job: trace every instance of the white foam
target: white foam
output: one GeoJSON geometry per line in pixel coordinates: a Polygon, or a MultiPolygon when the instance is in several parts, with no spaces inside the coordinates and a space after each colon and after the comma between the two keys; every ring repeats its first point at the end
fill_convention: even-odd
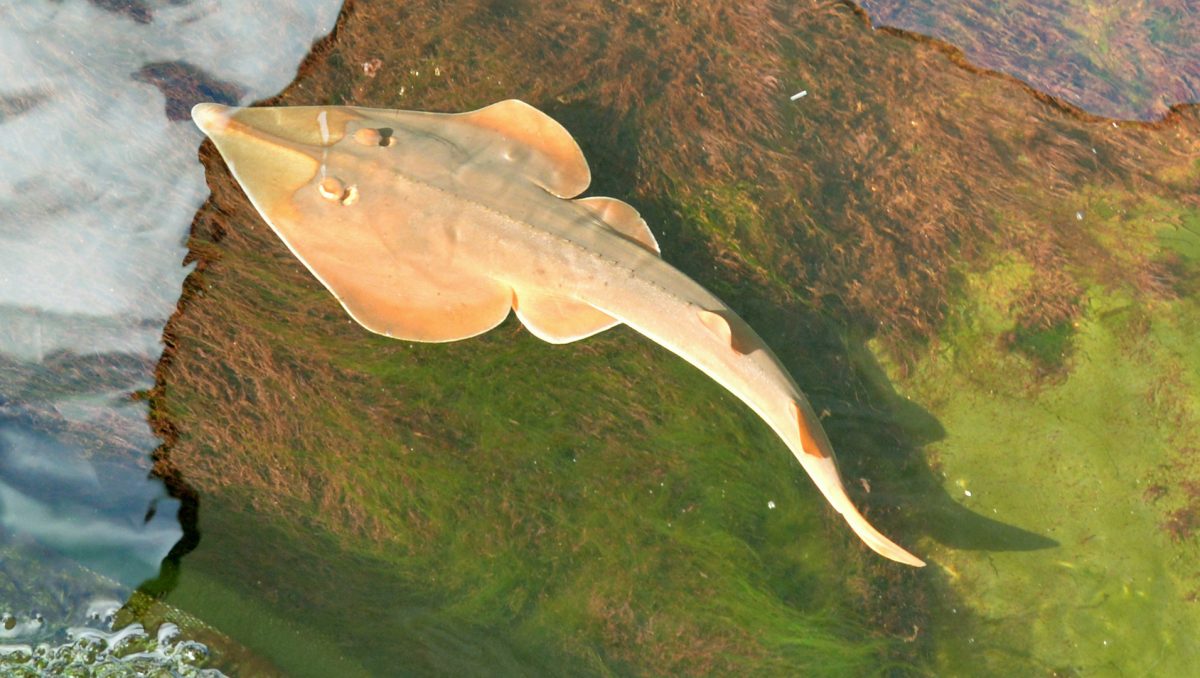
{"type": "Polygon", "coordinates": [[[184,638],[179,628],[171,623],[162,623],[153,638],[140,624],[132,624],[119,630],[106,630],[94,627],[75,627],[68,629],[66,642],[18,643],[0,644],[0,675],[59,675],[67,671],[72,675],[165,675],[202,678],[218,678],[225,675],[216,669],[205,667],[210,658],[209,648],[200,643],[184,638]]]}

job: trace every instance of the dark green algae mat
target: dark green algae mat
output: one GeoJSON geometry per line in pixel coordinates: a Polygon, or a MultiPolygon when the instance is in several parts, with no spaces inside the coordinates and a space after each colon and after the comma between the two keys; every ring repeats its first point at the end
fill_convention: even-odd
{"type": "Polygon", "coordinates": [[[1195,663],[1200,512],[1197,262],[1200,252],[1200,115],[1180,107],[1154,125],[1094,118],[1001,76],[975,70],[938,43],[872,32],[862,15],[844,4],[716,1],[684,6],[629,3],[399,3],[355,1],[274,105],[332,103],[459,112],[515,96],[543,109],[574,133],[593,167],[593,194],[620,197],[643,211],[669,261],[728,301],[773,347],[821,413],[855,500],[883,531],[931,562],[919,572],[873,556],[830,511],[785,448],[749,410],[682,361],[623,327],[566,347],[540,343],[511,320],[486,336],[445,346],[393,342],[359,329],[260,221],[208,144],[201,150],[214,195],[195,221],[190,250],[198,265],[173,322],[151,405],[165,443],[157,466],[188,503],[189,536],[174,562],[125,609],[149,621],[171,615],[214,634],[215,665],[243,674],[334,675],[531,674],[961,675],[1175,673],[1195,663]]]}

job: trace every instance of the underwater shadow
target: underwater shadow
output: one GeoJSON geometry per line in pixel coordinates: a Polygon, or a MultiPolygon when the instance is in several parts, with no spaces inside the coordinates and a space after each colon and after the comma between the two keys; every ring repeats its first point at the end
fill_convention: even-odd
{"type": "MultiPolygon", "coordinates": [[[[814,309],[803,299],[780,301],[778,292],[729,268],[712,265],[713,255],[706,240],[686,223],[679,207],[666,201],[639,199],[636,206],[658,235],[668,261],[723,299],[765,339],[812,402],[833,442],[843,480],[852,499],[884,533],[911,548],[920,534],[954,549],[992,551],[1030,551],[1057,547],[1057,540],[978,513],[957,502],[943,486],[941,478],[920,453],[921,446],[943,439],[947,431],[932,413],[898,393],[866,344],[868,338],[836,309],[814,309]]],[[[617,177],[616,167],[605,167],[603,177],[617,177]]],[[[625,159],[626,171],[637,163],[635,156],[625,159]]],[[[604,160],[615,160],[611,149],[604,160]]]]}
{"type": "Polygon", "coordinates": [[[956,501],[947,491],[936,473],[918,453],[920,447],[943,439],[946,433],[939,421],[920,405],[897,393],[873,354],[863,342],[857,341],[850,348],[855,368],[866,384],[869,397],[860,405],[878,416],[870,416],[867,425],[887,432],[896,447],[896,454],[883,454],[871,459],[872,464],[880,465],[892,480],[888,485],[898,493],[890,496],[899,504],[911,529],[951,548],[962,550],[1001,551],[1030,551],[1057,547],[1060,543],[1048,537],[975,512],[956,501]]]}
{"type": "Polygon", "coordinates": [[[177,587],[179,581],[183,557],[195,550],[200,545],[199,512],[200,498],[198,492],[184,480],[181,473],[169,460],[165,443],[153,453],[154,467],[151,476],[162,482],[167,489],[168,494],[179,502],[177,517],[182,533],[180,539],[175,543],[161,562],[158,575],[141,583],[130,600],[136,600],[138,593],[147,596],[151,599],[162,599],[177,587]]]}

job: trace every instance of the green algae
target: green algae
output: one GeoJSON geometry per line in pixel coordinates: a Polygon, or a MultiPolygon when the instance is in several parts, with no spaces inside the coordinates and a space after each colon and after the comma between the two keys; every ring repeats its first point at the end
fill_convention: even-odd
{"type": "MultiPolygon", "coordinates": [[[[335,359],[341,367],[376,376],[382,389],[404,389],[411,407],[445,413],[438,426],[459,432],[453,448],[433,449],[420,439],[347,438],[345,446],[363,446],[353,465],[338,465],[336,455],[290,450],[315,464],[314,475],[334,478],[351,472],[359,511],[380,518],[379,536],[367,542],[346,535],[326,514],[307,515],[331,533],[332,548],[312,549],[324,572],[357,573],[359,584],[343,573],[336,602],[306,596],[287,608],[337,639],[339,625],[353,626],[358,651],[377,671],[395,661],[411,661],[413,673],[448,670],[447,659],[497,644],[508,658],[497,664],[498,648],[451,672],[477,673],[498,665],[503,673],[602,673],[646,670],[636,652],[662,646],[663,657],[651,657],[662,670],[776,670],[801,667],[823,674],[872,672],[884,645],[847,620],[839,582],[826,571],[830,548],[810,536],[821,529],[809,507],[819,499],[768,432],[692,368],[622,331],[594,352],[546,346],[529,336],[503,332],[467,359],[438,347],[407,347],[380,339],[353,344],[335,359]],[[382,588],[388,606],[422,609],[421,621],[363,613],[382,588]],[[456,647],[436,646],[454,628],[456,647]],[[515,400],[497,392],[518,389],[526,395],[515,400]],[[672,649],[681,635],[692,645],[672,649]],[[545,657],[560,657],[559,671],[545,657]]],[[[236,552],[251,560],[238,566],[222,565],[220,579],[237,579],[233,568],[261,578],[267,565],[254,560],[263,535],[246,535],[243,549],[231,548],[228,521],[215,509],[221,530],[188,559],[189,570],[202,572],[236,552]]],[[[182,585],[169,601],[196,610],[195,600],[182,585]]],[[[325,425],[353,437],[345,422],[326,412],[325,425]]],[[[291,590],[304,578],[293,568],[279,575],[291,590]]],[[[259,633],[236,633],[255,648],[259,633]]],[[[294,535],[283,541],[291,553],[299,551],[294,535]]],[[[288,670],[306,674],[306,661],[288,670]]]]}
{"type": "MultiPolygon", "coordinates": [[[[206,490],[200,512],[200,542],[164,599],[230,634],[292,675],[324,675],[345,658],[370,673],[432,674],[784,673],[799,670],[819,675],[876,675],[904,666],[902,642],[869,628],[855,602],[870,571],[841,551],[854,538],[828,526],[817,510],[822,501],[784,446],[745,407],[691,366],[623,327],[573,346],[547,346],[510,321],[488,335],[456,344],[428,345],[391,341],[338,322],[324,333],[305,326],[304,318],[340,318],[335,300],[310,293],[308,278],[287,275],[252,248],[224,252],[222,264],[251,274],[246,285],[204,285],[208,303],[250,304],[248,315],[274,314],[238,328],[222,356],[251,355],[267,373],[255,380],[223,369],[219,381],[169,384],[159,410],[179,420],[217,414],[230,396],[254,406],[229,415],[227,440],[202,448],[200,465],[218,460],[223,486],[206,490]],[[274,269],[268,286],[254,272],[254,262],[274,269]],[[252,347],[272,346],[269,362],[252,347]]],[[[699,205],[715,229],[739,223],[748,233],[761,228],[739,202],[726,213],[707,200],[699,205]]],[[[181,336],[182,351],[205,350],[205,343],[181,336]]]]}
{"type": "MultiPolygon", "coordinates": [[[[1090,284],[1084,313],[1065,333],[1076,348],[1061,374],[1048,381],[1032,359],[1006,350],[1004,336],[1014,321],[1010,300],[1029,268],[1002,256],[989,268],[965,277],[961,299],[938,345],[903,372],[893,365],[889,372],[899,392],[926,405],[946,429],[945,438],[924,448],[941,473],[944,490],[970,510],[1055,539],[1057,548],[1028,551],[967,551],[929,545],[930,560],[959,598],[937,614],[938,665],[944,671],[997,675],[1031,671],[1094,675],[1185,675],[1200,657],[1193,640],[1200,616],[1194,603],[1200,571],[1195,540],[1174,539],[1164,528],[1164,506],[1178,506],[1195,468],[1185,455],[1200,444],[1200,358],[1195,339],[1200,309],[1194,298],[1157,301],[1136,297],[1129,283],[1090,284]]],[[[1135,203],[1117,193],[1107,198],[1126,207],[1094,209],[1090,232],[1101,239],[1121,231],[1129,237],[1111,243],[1132,250],[1172,247],[1187,252],[1189,211],[1151,197],[1135,203]]]]}
{"type": "Polygon", "coordinates": [[[1012,347],[1045,368],[1052,369],[1061,368],[1066,358],[1073,348],[1074,324],[1067,321],[1060,321],[1047,328],[1031,328],[1020,326],[1009,336],[1012,347]]]}
{"type": "MultiPolygon", "coordinates": [[[[777,299],[794,299],[798,297],[794,280],[789,280],[773,262],[778,260],[781,247],[775,225],[771,224],[761,205],[764,201],[757,188],[745,182],[734,182],[729,184],[702,184],[691,189],[677,207],[678,218],[696,232],[691,237],[702,237],[717,258],[734,258],[745,268],[742,286],[751,280],[758,283],[756,292],[777,299]]],[[[728,281],[722,281],[724,286],[713,290],[724,298],[738,298],[743,294],[728,281]]]]}

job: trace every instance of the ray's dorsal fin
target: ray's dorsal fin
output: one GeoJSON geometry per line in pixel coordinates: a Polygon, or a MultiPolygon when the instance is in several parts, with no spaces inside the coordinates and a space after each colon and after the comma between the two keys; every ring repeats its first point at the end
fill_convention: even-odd
{"type": "Polygon", "coordinates": [[[822,445],[818,437],[814,434],[802,407],[800,403],[794,401],[790,403],[804,453],[819,458],[829,458],[828,445],[822,445]]]}
{"type": "Polygon", "coordinates": [[[634,207],[620,200],[614,198],[597,196],[576,200],[575,203],[587,208],[609,227],[624,236],[640,244],[647,249],[657,254],[661,254],[659,246],[649,227],[634,207]]]}
{"type": "Polygon", "coordinates": [[[619,324],[618,320],[586,303],[564,296],[549,294],[544,292],[516,290],[513,296],[512,305],[519,319],[532,334],[549,343],[563,344],[586,338],[619,324]]]}
{"type": "Polygon", "coordinates": [[[732,316],[732,312],[726,311],[715,312],[702,309],[698,311],[698,316],[703,325],[719,340],[727,345],[736,353],[744,355],[754,350],[755,346],[753,342],[742,336],[741,331],[735,332],[734,327],[722,313],[728,313],[732,316]]]}

